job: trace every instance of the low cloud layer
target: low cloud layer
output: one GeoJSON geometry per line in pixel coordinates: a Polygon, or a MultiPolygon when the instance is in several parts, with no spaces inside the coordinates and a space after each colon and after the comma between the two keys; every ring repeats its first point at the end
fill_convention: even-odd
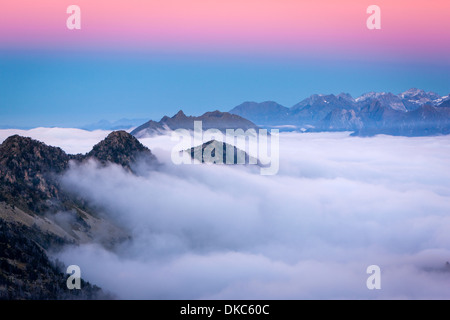
{"type": "Polygon", "coordinates": [[[260,176],[258,168],[239,166],[196,165],[173,165],[170,160],[171,137],[157,137],[140,140],[154,152],[163,165],[158,171],[147,171],[136,177],[117,166],[99,167],[93,162],[71,168],[64,177],[64,185],[87,199],[130,232],[134,238],[112,252],[94,244],[66,248],[59,256],[66,264],[78,264],[81,268],[83,277],[123,298],[156,299],[240,299],[367,298],[371,299],[410,298],[450,298],[450,268],[445,265],[450,258],[450,136],[411,138],[381,136],[370,138],[349,137],[347,133],[313,133],[309,134],[281,133],[280,138],[280,170],[277,176],[260,176]],[[381,290],[368,290],[366,268],[373,263],[381,267],[381,290]]]}

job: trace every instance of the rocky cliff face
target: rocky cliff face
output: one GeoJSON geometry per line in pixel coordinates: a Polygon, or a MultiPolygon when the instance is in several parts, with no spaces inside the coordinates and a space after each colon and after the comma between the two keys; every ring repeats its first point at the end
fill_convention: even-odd
{"type": "Polygon", "coordinates": [[[70,158],[64,151],[59,148],[51,147],[32,139],[16,135],[6,139],[0,147],[0,200],[18,206],[31,213],[42,213],[50,209],[51,204],[46,202],[47,200],[54,199],[60,200],[61,195],[57,175],[67,169],[70,158]]]}

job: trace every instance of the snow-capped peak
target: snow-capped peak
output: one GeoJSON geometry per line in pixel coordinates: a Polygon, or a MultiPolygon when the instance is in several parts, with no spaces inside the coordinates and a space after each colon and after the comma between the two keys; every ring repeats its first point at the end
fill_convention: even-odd
{"type": "Polygon", "coordinates": [[[375,99],[380,97],[381,96],[386,95],[386,92],[368,92],[355,99],[356,102],[364,101],[370,99],[375,99]]]}

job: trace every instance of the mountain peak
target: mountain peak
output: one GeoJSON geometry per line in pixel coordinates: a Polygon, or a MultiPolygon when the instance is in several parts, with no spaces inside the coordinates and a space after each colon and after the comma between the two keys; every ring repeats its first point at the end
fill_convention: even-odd
{"type": "Polygon", "coordinates": [[[230,113],[224,112],[222,112],[218,110],[213,111],[207,112],[202,115],[202,117],[208,117],[206,116],[213,117],[221,117],[226,116],[230,113]]]}
{"type": "Polygon", "coordinates": [[[6,201],[30,212],[44,212],[49,209],[49,205],[45,200],[58,196],[57,180],[53,178],[55,173],[58,174],[63,172],[68,166],[70,158],[62,149],[45,145],[46,144],[30,138],[17,135],[13,135],[6,139],[0,146],[0,201],[6,201]]]}
{"type": "Polygon", "coordinates": [[[18,168],[24,166],[45,172],[46,171],[54,171],[59,172],[65,169],[68,161],[69,157],[61,148],[49,146],[41,142],[28,137],[14,135],[7,138],[0,146],[0,166],[3,165],[10,168],[18,168]]]}
{"type": "Polygon", "coordinates": [[[230,164],[259,164],[258,159],[250,156],[243,150],[239,149],[235,146],[229,144],[225,142],[219,141],[214,139],[204,143],[198,146],[185,150],[191,157],[191,158],[203,163],[230,164]],[[231,152],[233,153],[227,157],[227,152],[231,152]],[[223,155],[220,158],[220,152],[223,155]],[[215,156],[217,151],[217,157],[215,156]]]}
{"type": "Polygon", "coordinates": [[[437,105],[444,101],[443,97],[438,94],[434,92],[425,92],[423,89],[412,88],[398,95],[403,101],[408,110],[414,110],[426,104],[437,105]]]}
{"type": "Polygon", "coordinates": [[[125,131],[114,131],[108,135],[105,139],[93,147],[93,148],[86,156],[86,158],[95,158],[104,164],[111,162],[121,165],[127,169],[131,169],[132,164],[141,158],[142,158],[153,163],[156,159],[149,149],[142,144],[132,135],[125,131]]]}
{"type": "Polygon", "coordinates": [[[399,94],[400,97],[404,99],[405,98],[409,98],[414,97],[420,95],[425,95],[425,91],[421,89],[415,88],[411,88],[406,91],[399,94]]]}
{"type": "Polygon", "coordinates": [[[109,134],[105,140],[110,140],[127,139],[131,139],[133,138],[130,134],[123,130],[117,130],[119,131],[114,131],[109,134]]]}
{"type": "Polygon", "coordinates": [[[365,101],[371,99],[376,99],[381,97],[387,94],[384,92],[376,92],[372,91],[370,92],[365,93],[354,100],[357,102],[365,101]]]}
{"type": "Polygon", "coordinates": [[[7,138],[0,146],[0,201],[5,201],[16,206],[29,213],[43,213],[64,210],[77,205],[60,186],[59,175],[63,173],[68,169],[70,159],[79,162],[92,157],[98,159],[101,163],[114,162],[131,171],[136,161],[141,159],[150,165],[156,163],[156,159],[149,149],[144,146],[135,138],[125,131],[116,131],[109,134],[104,140],[99,143],[86,155],[68,155],[61,148],[49,146],[44,143],[31,138],[14,135],[7,138]]]}
{"type": "Polygon", "coordinates": [[[12,148],[19,152],[24,150],[19,150],[22,148],[26,147],[39,148],[43,148],[48,147],[43,143],[39,141],[33,139],[29,137],[26,137],[15,134],[7,138],[1,145],[1,147],[6,148],[12,148]]]}
{"type": "Polygon", "coordinates": [[[353,97],[348,93],[345,93],[343,92],[339,94],[338,93],[337,97],[340,98],[347,100],[354,101],[353,97]]]}
{"type": "Polygon", "coordinates": [[[171,118],[173,119],[184,118],[188,117],[185,114],[182,110],[180,110],[171,118]]]}

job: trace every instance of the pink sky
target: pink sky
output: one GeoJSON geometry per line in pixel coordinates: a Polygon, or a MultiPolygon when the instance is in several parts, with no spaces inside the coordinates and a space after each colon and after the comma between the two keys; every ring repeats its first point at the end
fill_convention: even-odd
{"type": "Polygon", "coordinates": [[[404,56],[422,58],[436,58],[449,62],[450,51],[450,0],[425,1],[411,0],[407,1],[379,0],[375,1],[355,0],[156,0],[141,0],[114,1],[108,0],[15,0],[1,3],[0,8],[0,46],[4,48],[42,48],[75,47],[101,49],[119,49],[128,48],[133,50],[215,52],[262,52],[266,54],[280,54],[361,55],[380,56],[385,58],[404,56]],[[80,5],[82,14],[82,31],[69,31],[66,27],[66,7],[72,4],[80,5]],[[366,8],[373,3],[381,7],[382,29],[371,31],[366,28],[366,8]]]}

